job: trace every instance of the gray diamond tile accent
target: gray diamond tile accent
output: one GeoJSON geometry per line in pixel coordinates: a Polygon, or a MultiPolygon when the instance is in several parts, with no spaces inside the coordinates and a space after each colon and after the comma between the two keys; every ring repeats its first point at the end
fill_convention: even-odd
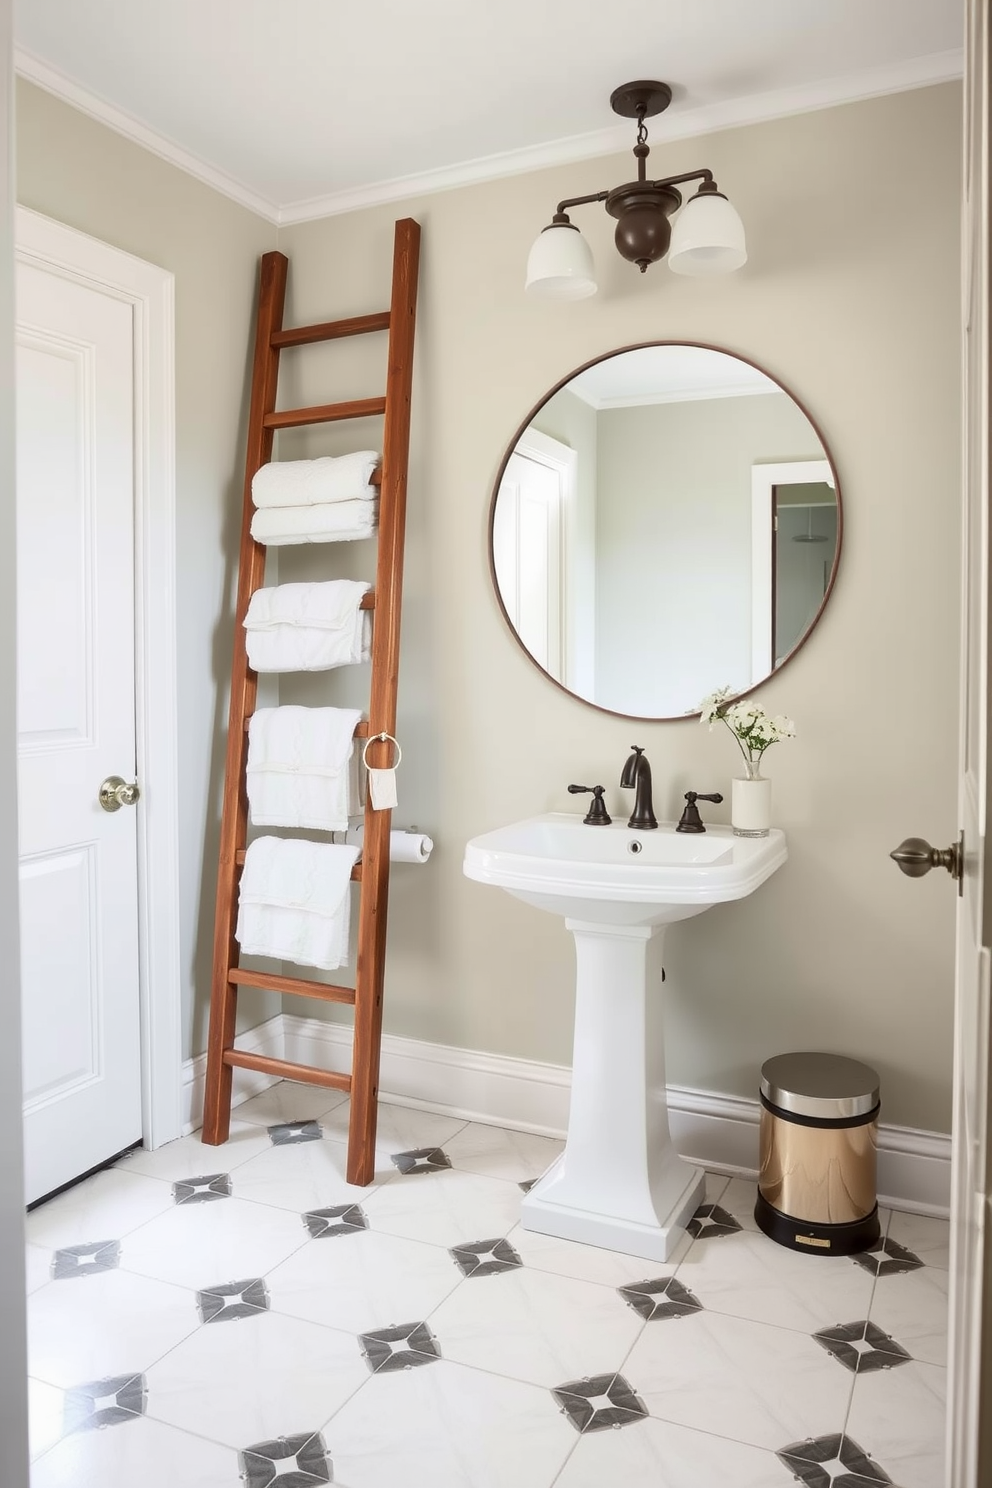
{"type": "Polygon", "coordinates": [[[734,1216],[716,1204],[704,1204],[699,1206],[686,1227],[689,1234],[695,1238],[706,1238],[738,1232],[742,1230],[742,1226],[734,1216]]]}
{"type": "Polygon", "coordinates": [[[359,1335],[362,1352],[372,1374],[396,1371],[430,1363],[442,1357],[437,1340],[425,1322],[414,1322],[377,1330],[359,1335]]]}
{"type": "Polygon", "coordinates": [[[841,1325],[818,1331],[812,1337],[852,1373],[863,1373],[894,1367],[908,1362],[912,1357],[902,1346],[870,1321],[860,1320],[847,1325],[841,1325]],[[857,1346],[866,1343],[867,1349],[857,1346]]]}
{"type": "Polygon", "coordinates": [[[230,1175],[221,1173],[200,1176],[175,1182],[172,1187],[174,1201],[177,1205],[210,1202],[231,1196],[232,1190],[230,1175]]]}
{"type": "Polygon", "coordinates": [[[691,1291],[673,1277],[663,1277],[658,1279],[622,1286],[617,1290],[631,1308],[647,1321],[653,1321],[689,1315],[702,1309],[703,1305],[691,1291]]]}
{"type": "Polygon", "coordinates": [[[879,1484],[892,1484],[892,1479],[853,1439],[837,1433],[794,1443],[777,1451],[776,1455],[786,1468],[807,1488],[873,1488],[879,1484]]]}
{"type": "Polygon", "coordinates": [[[855,1254],[852,1258],[862,1268],[877,1276],[884,1276],[912,1271],[923,1266],[923,1261],[914,1253],[894,1240],[886,1238],[879,1241],[869,1250],[855,1254]]]}
{"type": "Polygon", "coordinates": [[[270,1303],[268,1290],[263,1277],[210,1286],[196,1293],[198,1312],[203,1323],[225,1322],[252,1316],[269,1309],[270,1303]]]}
{"type": "Polygon", "coordinates": [[[144,1414],[147,1402],[146,1380],[143,1374],[125,1374],[120,1376],[108,1377],[76,1386],[65,1393],[63,1424],[66,1433],[122,1424],[144,1414]]]}
{"type": "Polygon", "coordinates": [[[562,1411],[581,1435],[613,1427],[623,1427],[648,1415],[647,1408],[621,1374],[606,1373],[565,1383],[553,1389],[552,1394],[562,1411]]]}
{"type": "Polygon", "coordinates": [[[535,1178],[533,1179],[523,1180],[518,1183],[518,1186],[524,1194],[529,1193],[531,1190],[539,1180],[535,1178]]]}
{"type": "Polygon", "coordinates": [[[523,1264],[519,1255],[504,1237],[460,1244],[450,1249],[449,1253],[465,1277],[482,1277],[520,1268],[523,1264]]]}
{"type": "Polygon", "coordinates": [[[356,1233],[368,1228],[368,1220],[362,1208],[355,1203],[308,1211],[302,1215],[302,1219],[312,1238],[324,1238],[356,1233]]]}
{"type": "Polygon", "coordinates": [[[423,1172],[434,1172],[452,1168],[451,1161],[441,1148],[418,1149],[391,1155],[391,1160],[401,1173],[406,1175],[423,1172]]]}
{"type": "Polygon", "coordinates": [[[319,1430],[312,1433],[301,1433],[255,1444],[241,1450],[238,1455],[240,1474],[246,1488],[308,1488],[332,1482],[332,1466],[324,1439],[319,1430]]]}
{"type": "Polygon", "coordinates": [[[323,1129],[315,1119],[296,1122],[280,1123],[266,1127],[273,1145],[286,1145],[321,1140],[323,1129]]]}
{"type": "Polygon", "coordinates": [[[119,1268],[121,1252],[120,1243],[117,1239],[57,1249],[54,1253],[51,1265],[51,1279],[70,1279],[119,1268]]]}

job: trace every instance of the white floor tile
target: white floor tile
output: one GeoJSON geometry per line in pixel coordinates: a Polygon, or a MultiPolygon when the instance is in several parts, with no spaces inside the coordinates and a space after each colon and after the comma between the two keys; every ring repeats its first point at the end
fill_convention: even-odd
{"type": "Polygon", "coordinates": [[[947,1270],[949,1266],[949,1220],[893,1211],[887,1236],[912,1252],[927,1265],[947,1270]]]}
{"type": "Polygon", "coordinates": [[[267,1149],[235,1169],[231,1176],[234,1197],[293,1211],[299,1215],[309,1209],[329,1207],[349,1201],[362,1203],[377,1185],[389,1180],[395,1171],[391,1166],[378,1162],[374,1182],[366,1188],[348,1184],[346,1176],[347,1151],[342,1143],[331,1140],[316,1140],[284,1145],[269,1144],[267,1149]]]}
{"type": "Polygon", "coordinates": [[[612,1288],[524,1269],[469,1279],[431,1315],[430,1324],[446,1359],[551,1388],[580,1377],[618,1370],[643,1326],[643,1321],[612,1288]]]}
{"type": "MultiPolygon", "coordinates": [[[[234,1197],[208,1202],[175,1205],[128,1237],[122,1245],[121,1269],[195,1289],[242,1278],[262,1276],[306,1242],[307,1233],[298,1214],[258,1204],[249,1204],[234,1197]]],[[[60,1282],[60,1286],[88,1284],[81,1281],[76,1283],[60,1282]]]]}
{"type": "Polygon", "coordinates": [[[51,1270],[53,1255],[53,1249],[32,1244],[28,1244],[25,1249],[26,1288],[28,1294],[37,1290],[51,1279],[51,1270]]]}
{"type": "Polygon", "coordinates": [[[901,1488],[946,1488],[943,1465],[946,1389],[946,1370],[929,1364],[912,1362],[887,1371],[865,1373],[857,1377],[846,1433],[868,1452],[901,1488]]]}
{"type": "Polygon", "coordinates": [[[255,1317],[205,1324],[147,1372],[148,1416],[237,1449],[264,1440],[314,1431],[371,1377],[354,1337],[310,1322],[265,1312],[255,1317]]]}
{"type": "Polygon", "coordinates": [[[678,1272],[678,1280],[691,1289],[707,1309],[811,1333],[821,1328],[867,1318],[875,1278],[849,1258],[800,1254],[778,1244],[759,1232],[743,1231],[696,1241],[678,1272]]]}
{"type": "Polygon", "coordinates": [[[549,1488],[575,1440],[574,1428],[560,1415],[549,1391],[479,1372],[443,1360],[408,1371],[376,1375],[331,1421],[323,1433],[331,1450],[335,1483],[347,1488],[493,1488],[549,1488]]]}
{"type": "Polygon", "coordinates": [[[719,1488],[788,1488],[789,1478],[771,1452],[649,1418],[619,1429],[590,1432],[580,1438],[559,1477],[555,1481],[555,1488],[719,1488]]]}
{"type": "Polygon", "coordinates": [[[794,1440],[842,1431],[854,1377],[805,1334],[704,1310],[689,1316],[647,1324],[622,1368],[624,1377],[656,1418],[774,1451],[794,1440]]]}
{"type": "Polygon", "coordinates": [[[878,1277],[868,1317],[905,1348],[915,1359],[943,1367],[947,1365],[948,1297],[948,1272],[927,1266],[914,1271],[878,1277]]]}
{"type": "Polygon", "coordinates": [[[239,1122],[253,1122],[265,1126],[303,1120],[318,1120],[348,1099],[345,1092],[283,1080],[258,1095],[234,1107],[232,1116],[239,1122]]]}
{"type": "Polygon", "coordinates": [[[208,1146],[202,1142],[198,1133],[169,1143],[153,1151],[138,1149],[121,1159],[117,1166],[119,1171],[142,1174],[170,1183],[211,1173],[228,1172],[272,1145],[265,1130],[256,1123],[234,1120],[232,1124],[229,1142],[218,1146],[208,1146]]]}
{"type": "Polygon", "coordinates": [[[733,1178],[726,1184],[718,1200],[719,1206],[736,1218],[743,1228],[754,1231],[758,1229],[757,1223],[754,1217],[754,1211],[757,1195],[757,1184],[755,1180],[742,1178],[733,1178]]]}
{"type": "Polygon", "coordinates": [[[138,1174],[109,1168],[96,1174],[29,1213],[26,1220],[26,1233],[28,1242],[53,1249],[113,1239],[119,1239],[172,1206],[172,1193],[165,1184],[138,1174]]]}
{"type": "Polygon", "coordinates": [[[522,1194],[517,1184],[451,1170],[401,1175],[361,1201],[371,1228],[448,1247],[461,1243],[506,1236],[519,1219],[522,1194]]]}
{"type": "Polygon", "coordinates": [[[118,1425],[73,1433],[32,1466],[31,1488],[135,1488],[210,1488],[243,1488],[239,1475],[237,1455],[231,1450],[144,1418],[118,1425]]]}
{"type": "Polygon", "coordinates": [[[519,1183],[539,1178],[564,1149],[564,1141],[526,1133],[507,1130],[479,1123],[469,1123],[443,1146],[453,1166],[459,1169],[519,1183]]]}
{"type": "Polygon", "coordinates": [[[686,1233],[668,1262],[657,1262],[615,1251],[610,1251],[525,1229],[518,1223],[506,1237],[518,1253],[526,1266],[539,1270],[614,1287],[664,1275],[672,1275],[689,1250],[692,1240],[686,1233]]]}
{"type": "Polygon", "coordinates": [[[49,1384],[67,1388],[108,1376],[142,1372],[198,1326],[194,1295],[185,1289],[115,1269],[83,1278],[55,1281],[28,1298],[28,1344],[29,1374],[49,1384]]]}
{"type": "Polygon", "coordinates": [[[313,1240],[270,1273],[268,1282],[273,1310],[343,1329],[355,1334],[407,1321],[424,1321],[462,1280],[462,1274],[445,1248],[367,1230],[313,1240]]]}
{"type": "Polygon", "coordinates": [[[28,1382],[29,1428],[30,1453],[32,1461],[49,1450],[61,1439],[63,1432],[64,1391],[31,1377],[28,1382]]]}
{"type": "MultiPolygon", "coordinates": [[[[390,1170],[395,1171],[390,1161],[392,1154],[427,1148],[446,1147],[447,1142],[467,1124],[463,1119],[382,1102],[378,1108],[376,1146],[377,1168],[381,1165],[390,1170]]],[[[333,1111],[320,1120],[326,1136],[339,1141],[347,1141],[350,1115],[350,1100],[346,1099],[333,1111]]]]}

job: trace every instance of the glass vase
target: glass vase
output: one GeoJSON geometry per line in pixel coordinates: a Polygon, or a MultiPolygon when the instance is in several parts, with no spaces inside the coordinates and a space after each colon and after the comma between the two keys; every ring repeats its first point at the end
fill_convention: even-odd
{"type": "Polygon", "coordinates": [[[771,814],[771,781],[760,774],[760,757],[756,759],[746,758],[743,762],[745,775],[732,779],[731,823],[734,836],[759,838],[769,835],[771,814]]]}

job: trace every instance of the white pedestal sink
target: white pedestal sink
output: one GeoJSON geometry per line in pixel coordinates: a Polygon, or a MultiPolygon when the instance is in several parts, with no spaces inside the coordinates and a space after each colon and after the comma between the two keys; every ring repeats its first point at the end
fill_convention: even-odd
{"type": "Polygon", "coordinates": [[[563,916],[576,946],[576,1009],[571,1100],[565,1152],[522,1200],[523,1227],[660,1261],[668,1258],[703,1194],[704,1173],[682,1160],[673,1147],[669,1130],[664,1059],[661,954],[665,925],[751,893],[787,859],[784,833],[773,829],[767,838],[737,838],[725,827],[709,827],[704,834],[678,834],[670,823],[651,831],[632,830],[620,823],[587,827],[579,816],[554,813],[519,822],[473,839],[467,844],[463,868],[470,879],[499,886],[526,902],[563,916]]]}

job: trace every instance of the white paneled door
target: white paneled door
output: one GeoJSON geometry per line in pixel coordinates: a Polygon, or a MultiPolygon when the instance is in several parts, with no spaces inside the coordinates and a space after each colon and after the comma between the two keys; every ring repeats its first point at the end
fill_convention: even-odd
{"type": "Polygon", "coordinates": [[[28,1202],[72,1180],[142,1138],[138,944],[136,807],[105,811],[98,799],[102,781],[111,776],[135,779],[134,612],[134,305],[54,265],[22,259],[17,270],[18,717],[25,1156],[28,1202]]]}

